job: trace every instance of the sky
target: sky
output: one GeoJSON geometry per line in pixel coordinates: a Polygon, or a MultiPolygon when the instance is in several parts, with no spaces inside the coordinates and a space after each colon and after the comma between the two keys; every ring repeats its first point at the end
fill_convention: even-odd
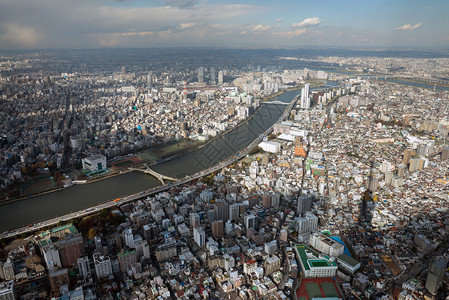
{"type": "Polygon", "coordinates": [[[449,48],[449,0],[293,0],[289,1],[277,0],[132,0],[0,0],[0,49],[70,49],[158,47],[218,47],[297,48],[312,46],[431,48],[449,48]]]}

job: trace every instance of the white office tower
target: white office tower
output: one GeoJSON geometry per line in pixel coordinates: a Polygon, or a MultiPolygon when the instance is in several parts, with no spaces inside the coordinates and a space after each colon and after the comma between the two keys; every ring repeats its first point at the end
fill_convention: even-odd
{"type": "Polygon", "coordinates": [[[216,83],[216,72],[214,68],[212,67],[210,71],[210,83],[211,85],[215,85],[216,83]]]}
{"type": "Polygon", "coordinates": [[[251,229],[255,229],[256,227],[256,216],[254,214],[244,215],[244,223],[247,230],[251,228],[251,229]]]}
{"type": "Polygon", "coordinates": [[[152,88],[153,79],[151,71],[147,76],[147,87],[148,89],[152,88]]]}
{"type": "Polygon", "coordinates": [[[199,228],[195,227],[194,230],[194,240],[196,244],[200,247],[203,247],[205,244],[205,233],[203,229],[198,227],[199,228]]]}
{"type": "Polygon", "coordinates": [[[124,230],[124,234],[125,242],[126,246],[133,249],[135,248],[134,241],[134,236],[131,228],[128,228],[124,230]]]}
{"type": "Polygon", "coordinates": [[[12,279],[11,281],[3,282],[0,285],[0,299],[10,300],[14,300],[17,299],[17,294],[16,290],[14,286],[14,282],[12,279]]]}
{"type": "Polygon", "coordinates": [[[198,70],[198,83],[203,83],[204,81],[204,71],[203,67],[200,67],[198,70]]]}
{"type": "Polygon", "coordinates": [[[224,79],[223,71],[219,71],[218,74],[218,84],[222,85],[224,81],[223,77],[224,79]]]}
{"type": "Polygon", "coordinates": [[[304,87],[301,91],[301,108],[305,109],[309,109],[310,108],[310,104],[309,93],[310,86],[307,82],[304,87]]]}
{"type": "Polygon", "coordinates": [[[80,275],[84,278],[89,278],[91,273],[90,265],[89,260],[87,256],[83,257],[81,257],[77,259],[78,270],[80,275]]]}
{"type": "Polygon", "coordinates": [[[51,245],[42,248],[44,259],[46,263],[49,270],[59,266],[59,268],[62,266],[61,263],[59,252],[56,246],[52,244],[49,244],[51,245]]]}
{"type": "Polygon", "coordinates": [[[112,274],[112,264],[110,259],[109,256],[103,256],[99,253],[97,252],[93,254],[93,256],[94,264],[97,277],[98,278],[105,278],[112,274]]]}
{"type": "Polygon", "coordinates": [[[297,232],[300,233],[310,233],[316,231],[318,227],[318,217],[313,214],[314,213],[308,212],[307,212],[304,217],[301,217],[297,219],[297,232]]]}

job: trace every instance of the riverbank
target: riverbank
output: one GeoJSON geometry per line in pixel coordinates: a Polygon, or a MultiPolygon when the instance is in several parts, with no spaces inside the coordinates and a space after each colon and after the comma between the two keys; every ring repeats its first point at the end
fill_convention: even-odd
{"type": "Polygon", "coordinates": [[[422,84],[439,87],[448,87],[449,89],[449,83],[447,84],[430,81],[421,80],[409,78],[404,78],[396,77],[398,78],[393,78],[393,80],[398,80],[413,83],[417,83],[422,84]]]}
{"type": "MultiPolygon", "coordinates": [[[[260,110],[262,107],[260,104],[259,107],[252,113],[250,117],[240,122],[235,126],[228,129],[222,132],[216,136],[208,140],[203,144],[196,145],[191,148],[187,149],[187,151],[183,150],[167,158],[157,161],[149,166],[155,166],[173,159],[175,159],[183,156],[200,149],[208,145],[216,140],[220,138],[250,121],[260,110]]],[[[285,92],[290,91],[301,89],[303,87],[296,87],[289,89],[278,92],[265,97],[261,100],[261,104],[262,103],[266,102],[285,93],[285,92]]]]}
{"type": "MultiPolygon", "coordinates": [[[[182,149],[171,154],[167,157],[151,163],[148,161],[150,167],[155,166],[186,155],[203,148],[232,131],[247,123],[259,112],[263,105],[259,105],[259,107],[253,112],[249,118],[243,120],[236,125],[210,139],[204,143],[195,145],[186,149],[182,149]]],[[[70,188],[78,184],[73,184],[66,187],[62,187],[45,191],[45,192],[33,194],[6,200],[0,202],[0,206],[37,197],[62,191],[70,188]]],[[[126,174],[131,171],[126,168],[119,170],[115,170],[100,176],[96,178],[86,178],[87,182],[80,185],[88,185],[88,184],[126,174]]],[[[276,93],[267,96],[262,99],[261,103],[268,101],[283,94],[288,91],[288,90],[283,90],[276,93]]],[[[295,87],[289,90],[296,90],[302,87],[295,87]]]]}

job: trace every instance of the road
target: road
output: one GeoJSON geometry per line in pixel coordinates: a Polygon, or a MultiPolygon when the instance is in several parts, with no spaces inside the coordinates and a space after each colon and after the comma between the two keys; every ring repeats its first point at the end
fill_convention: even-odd
{"type": "MultiPolygon", "coordinates": [[[[204,170],[193,175],[189,175],[172,183],[165,184],[154,188],[131,195],[126,196],[122,198],[102,203],[90,208],[53,218],[39,223],[33,224],[17,229],[11,231],[7,231],[0,234],[0,239],[14,237],[18,235],[25,234],[40,230],[46,227],[55,225],[61,222],[65,222],[77,218],[93,214],[105,209],[122,205],[140,199],[165,191],[173,187],[185,184],[189,182],[200,178],[215,172],[227,166],[232,164],[246,156],[249,152],[267,136],[272,132],[274,125],[273,125],[252,142],[248,146],[226,160],[210,168],[204,170]]],[[[290,103],[279,120],[281,121],[285,121],[298,100],[298,95],[290,103]]]]}

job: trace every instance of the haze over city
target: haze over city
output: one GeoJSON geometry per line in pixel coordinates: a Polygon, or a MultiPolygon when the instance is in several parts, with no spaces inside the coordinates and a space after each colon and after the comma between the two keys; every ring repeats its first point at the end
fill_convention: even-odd
{"type": "Polygon", "coordinates": [[[259,47],[266,48],[277,47],[331,46],[396,47],[449,47],[449,35],[447,31],[449,27],[449,2],[444,0],[421,1],[417,0],[383,1],[328,0],[322,1],[267,1],[165,0],[152,1],[146,0],[113,1],[99,0],[92,1],[56,0],[30,1],[26,0],[0,0],[0,49],[96,48],[113,47],[259,47]]]}

